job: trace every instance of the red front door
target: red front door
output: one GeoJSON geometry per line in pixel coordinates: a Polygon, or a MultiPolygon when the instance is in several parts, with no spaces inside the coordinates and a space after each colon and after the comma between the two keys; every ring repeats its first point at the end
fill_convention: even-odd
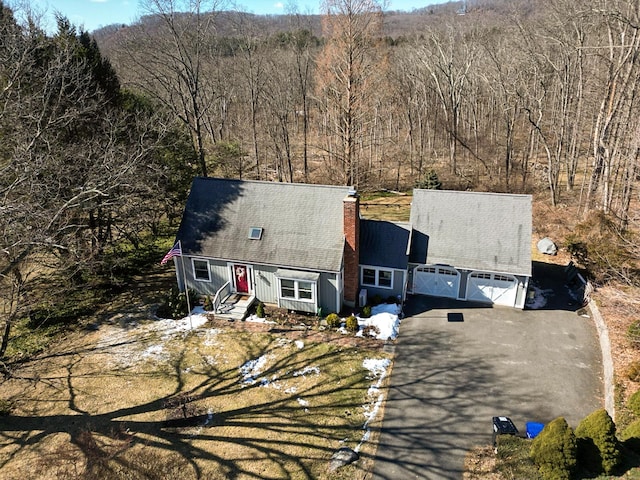
{"type": "Polygon", "coordinates": [[[235,284],[236,288],[236,292],[241,293],[249,293],[248,270],[245,265],[234,265],[233,268],[235,284]]]}

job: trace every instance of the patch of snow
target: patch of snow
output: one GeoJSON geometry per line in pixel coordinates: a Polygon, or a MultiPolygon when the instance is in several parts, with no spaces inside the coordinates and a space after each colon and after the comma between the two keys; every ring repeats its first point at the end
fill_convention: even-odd
{"type": "Polygon", "coordinates": [[[164,355],[164,347],[161,345],[152,345],[143,351],[140,356],[144,359],[151,358],[160,360],[166,358],[166,355],[164,355]]]}
{"type": "Polygon", "coordinates": [[[221,333],[221,329],[207,329],[198,333],[198,335],[204,337],[203,342],[203,346],[213,346],[217,345],[217,335],[221,333]]]}
{"type": "Polygon", "coordinates": [[[297,398],[298,403],[302,406],[308,406],[309,404],[310,403],[302,398],[297,398]]]}
{"type": "Polygon", "coordinates": [[[298,349],[303,349],[304,347],[304,342],[301,340],[297,340],[296,339],[295,344],[298,349]]]}
{"type": "Polygon", "coordinates": [[[289,394],[293,394],[297,393],[297,387],[293,386],[291,387],[287,387],[289,388],[285,389],[285,393],[289,394]]]}
{"type": "Polygon", "coordinates": [[[208,322],[208,317],[203,314],[193,314],[178,320],[162,320],[154,322],[153,324],[152,330],[162,334],[162,339],[167,340],[179,334],[186,335],[191,331],[204,325],[208,322]]]}
{"type": "Polygon", "coordinates": [[[202,431],[204,427],[206,427],[212,424],[214,418],[214,414],[212,409],[208,409],[207,412],[207,416],[203,423],[198,426],[193,434],[191,434],[191,437],[195,437],[199,435],[202,431]]]}
{"type": "Polygon", "coordinates": [[[384,400],[384,395],[380,390],[382,383],[388,372],[391,362],[389,359],[365,359],[362,366],[372,374],[368,378],[373,379],[377,378],[377,381],[369,387],[367,394],[371,401],[363,405],[364,415],[366,420],[363,426],[364,433],[359,443],[354,450],[358,452],[364,443],[369,440],[371,433],[369,425],[376,417],[384,400]]]}
{"type": "MultiPolygon", "coordinates": [[[[379,333],[372,332],[372,336],[380,340],[393,340],[397,338],[399,331],[400,320],[397,313],[392,313],[383,309],[382,311],[367,318],[358,318],[358,322],[360,329],[356,336],[363,336],[363,329],[369,326],[376,327],[379,333]]],[[[397,305],[393,304],[392,306],[398,307],[397,305]]]]}
{"type": "Polygon", "coordinates": [[[376,382],[375,386],[379,387],[386,376],[388,368],[391,364],[391,360],[387,358],[382,359],[365,359],[363,362],[363,367],[368,370],[372,374],[371,379],[378,377],[378,382],[376,382]]]}
{"type": "Polygon", "coordinates": [[[204,426],[206,426],[212,423],[213,421],[213,411],[210,409],[208,409],[207,413],[207,417],[205,421],[204,426]]]}
{"type": "Polygon", "coordinates": [[[395,315],[400,315],[401,311],[401,306],[395,303],[389,304],[383,303],[385,304],[380,304],[376,306],[372,307],[371,312],[372,316],[382,313],[387,313],[395,315]]]}
{"type": "Polygon", "coordinates": [[[264,377],[260,379],[260,386],[270,388],[272,388],[276,390],[283,390],[284,386],[283,386],[282,382],[278,381],[278,379],[277,375],[275,375],[270,379],[264,377]]]}
{"type": "Polygon", "coordinates": [[[254,314],[248,316],[245,320],[246,322],[257,323],[270,324],[274,324],[277,322],[268,320],[267,319],[258,317],[254,314]]]}
{"type": "Polygon", "coordinates": [[[307,376],[305,375],[312,374],[319,375],[320,371],[319,367],[315,366],[306,366],[301,370],[295,371],[293,374],[294,377],[303,376],[307,376]]]}
{"type": "Polygon", "coordinates": [[[546,306],[547,302],[547,298],[553,294],[553,289],[548,289],[544,290],[537,287],[533,285],[530,286],[530,291],[534,292],[533,298],[527,300],[526,307],[530,309],[540,309],[546,306]]]}
{"type": "MultiPolygon", "coordinates": [[[[138,324],[134,327],[131,323],[127,325],[127,330],[115,327],[104,329],[96,349],[109,353],[109,362],[113,365],[126,368],[147,360],[167,362],[170,354],[164,351],[164,343],[175,338],[183,338],[189,333],[202,326],[208,321],[208,317],[203,313],[195,313],[179,320],[167,319],[157,319],[147,323],[138,324]]],[[[196,308],[193,312],[200,312],[196,308]]],[[[213,333],[205,335],[215,335],[213,333]]]]}
{"type": "Polygon", "coordinates": [[[242,375],[242,384],[253,384],[257,381],[256,377],[260,375],[265,368],[266,364],[268,360],[268,355],[262,355],[261,357],[248,361],[240,367],[240,371],[242,375]]]}
{"type": "Polygon", "coordinates": [[[251,360],[242,365],[240,369],[242,376],[242,382],[243,386],[256,384],[257,382],[262,387],[266,387],[273,388],[277,390],[283,390],[284,386],[279,380],[278,376],[274,375],[270,378],[264,376],[260,378],[260,374],[265,370],[268,361],[272,359],[273,355],[264,355],[256,359],[251,360]]]}

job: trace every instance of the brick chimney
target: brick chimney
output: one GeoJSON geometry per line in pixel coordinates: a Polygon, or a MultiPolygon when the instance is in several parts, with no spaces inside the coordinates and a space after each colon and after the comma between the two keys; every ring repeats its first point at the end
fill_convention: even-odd
{"type": "Polygon", "coordinates": [[[344,304],[350,307],[355,307],[357,304],[359,281],[359,251],[360,229],[359,196],[353,188],[343,202],[343,229],[345,238],[344,257],[344,304]]]}

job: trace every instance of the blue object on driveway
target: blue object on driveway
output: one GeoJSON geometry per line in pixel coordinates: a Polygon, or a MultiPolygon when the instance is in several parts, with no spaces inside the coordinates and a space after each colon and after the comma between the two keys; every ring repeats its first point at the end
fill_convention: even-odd
{"type": "Polygon", "coordinates": [[[536,437],[543,429],[544,428],[544,424],[543,423],[533,422],[526,422],[526,434],[527,438],[532,439],[536,437]]]}

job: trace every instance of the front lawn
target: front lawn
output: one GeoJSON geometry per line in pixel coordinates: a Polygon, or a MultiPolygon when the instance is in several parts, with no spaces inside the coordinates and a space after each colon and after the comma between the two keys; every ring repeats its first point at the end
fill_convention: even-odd
{"type": "Polygon", "coordinates": [[[19,377],[4,381],[1,397],[11,405],[10,416],[0,417],[3,433],[0,448],[0,466],[3,478],[107,478],[238,479],[288,478],[293,479],[362,478],[371,466],[375,439],[381,416],[379,409],[385,384],[379,380],[390,372],[379,367],[388,356],[379,349],[369,350],[339,341],[313,341],[297,331],[295,339],[285,331],[251,331],[235,328],[215,328],[200,316],[180,321],[165,320],[127,321],[120,316],[118,321],[101,323],[97,330],[72,333],[62,343],[21,367],[19,377]],[[330,475],[327,467],[332,454],[342,446],[359,451],[361,460],[330,475]]]}

